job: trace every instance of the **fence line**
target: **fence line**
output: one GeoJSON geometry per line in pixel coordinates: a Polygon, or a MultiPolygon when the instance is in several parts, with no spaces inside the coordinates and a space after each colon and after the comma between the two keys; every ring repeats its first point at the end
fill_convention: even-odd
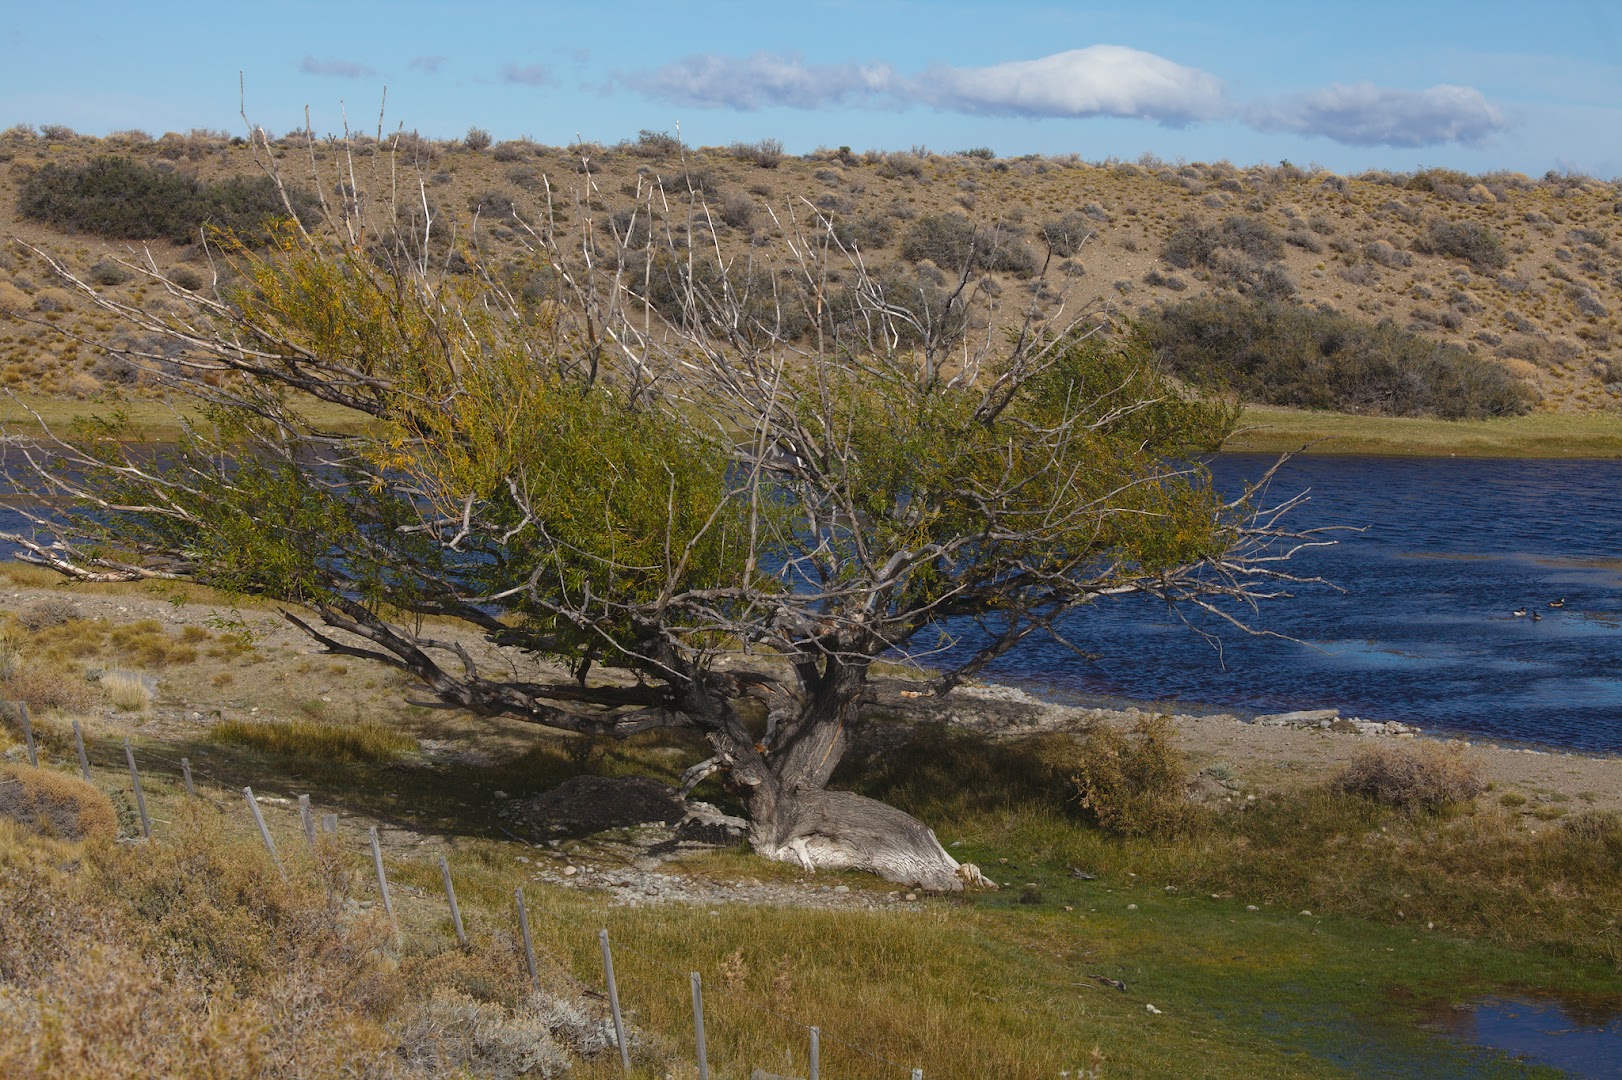
{"type": "MultiPolygon", "coordinates": [[[[821,1043],[824,1039],[900,1072],[910,1072],[911,1080],[923,1080],[924,1070],[906,1066],[859,1044],[833,1036],[819,1026],[810,1025],[751,1000],[753,992],[735,988],[729,991],[737,1004],[806,1032],[809,1044],[809,1080],[819,1079],[821,1043]]],[[[708,1079],[701,976],[622,942],[617,947],[651,966],[689,979],[692,995],[699,1080],[708,1079]]],[[[629,1075],[630,1060],[607,929],[598,929],[616,1039],[623,1069],[629,1075]]],[[[251,785],[241,789],[261,839],[283,879],[287,876],[272,834],[251,785]]],[[[398,929],[376,825],[368,827],[369,843],[380,895],[390,923],[398,929]]],[[[153,835],[133,748],[127,736],[122,742],[145,838],[151,840],[153,835]]],[[[442,853],[437,856],[455,933],[464,947],[470,944],[457,902],[448,861],[442,853]]],[[[514,891],[531,983],[538,989],[540,984],[530,931],[529,915],[521,886],[514,891]]],[[[313,851],[315,844],[315,827],[308,794],[298,796],[299,823],[313,851]]],[[[75,747],[82,776],[93,783],[80,725],[73,720],[75,747]]],[[[574,931],[585,931],[583,924],[543,907],[538,912],[559,926],[574,931]]],[[[189,759],[181,756],[179,763],[186,795],[197,797],[189,759]]],[[[31,724],[24,703],[18,703],[32,762],[37,763],[31,724]]],[[[337,837],[337,814],[323,814],[320,830],[337,837]]],[[[166,754],[151,754],[163,761],[166,754]]]]}

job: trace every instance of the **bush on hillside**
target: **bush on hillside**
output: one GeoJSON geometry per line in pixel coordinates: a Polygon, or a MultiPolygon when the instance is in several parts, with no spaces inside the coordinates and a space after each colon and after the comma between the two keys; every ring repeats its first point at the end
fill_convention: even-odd
{"type": "Polygon", "coordinates": [[[1094,234],[1095,219],[1085,212],[1073,211],[1059,218],[1046,221],[1040,227],[1041,237],[1055,256],[1066,258],[1073,256],[1079,251],[1086,240],[1094,234]]]}
{"type": "MultiPolygon", "coordinates": [[[[86,233],[114,239],[164,239],[181,245],[196,241],[205,225],[218,228],[249,244],[264,241],[273,222],[287,214],[274,182],[268,177],[234,177],[212,183],[117,156],[100,156],[82,165],[48,164],[25,178],[19,187],[18,208],[22,216],[70,233],[86,233]]],[[[317,205],[310,195],[290,188],[295,210],[302,216],[317,205]]]]}
{"type": "Polygon", "coordinates": [[[766,138],[751,143],[739,141],[732,144],[729,152],[738,160],[750,162],[761,168],[772,169],[779,167],[784,155],[783,145],[780,139],[766,138]]]}
{"type": "Polygon", "coordinates": [[[1204,389],[1236,393],[1246,401],[1275,405],[1393,416],[1436,416],[1451,420],[1523,414],[1535,404],[1536,394],[1497,363],[1484,361],[1455,346],[1437,343],[1386,322],[1372,324],[1342,314],[1271,299],[1206,296],[1162,306],[1146,316],[1138,332],[1166,370],[1204,389]]]}
{"type": "Polygon", "coordinates": [[[1229,216],[1220,222],[1208,222],[1188,214],[1166,241],[1161,255],[1176,268],[1188,269],[1197,266],[1210,266],[1218,250],[1230,249],[1256,260],[1269,261],[1278,259],[1283,252],[1283,241],[1275,231],[1264,222],[1240,215],[1229,216]]]}
{"type": "Polygon", "coordinates": [[[1499,237],[1486,226],[1473,222],[1457,222],[1436,220],[1431,222],[1426,233],[1415,242],[1415,248],[1425,254],[1437,254],[1462,259],[1478,270],[1503,269],[1509,262],[1499,237]]]}
{"type": "Polygon", "coordinates": [[[928,260],[947,271],[975,270],[985,272],[1005,272],[1023,276],[1034,272],[1038,265],[1037,254],[1010,228],[1000,224],[977,226],[962,214],[949,213],[919,217],[907,230],[901,242],[901,256],[913,262],[928,260]]]}

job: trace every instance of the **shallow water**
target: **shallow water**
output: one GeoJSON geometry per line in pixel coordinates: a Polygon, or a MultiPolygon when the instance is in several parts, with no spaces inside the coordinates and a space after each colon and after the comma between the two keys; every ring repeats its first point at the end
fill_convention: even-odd
{"type": "Polygon", "coordinates": [[[1464,1043],[1496,1049],[1524,1061],[1557,1068],[1576,1078],[1622,1078],[1622,1013],[1613,1005],[1599,1008],[1549,999],[1501,998],[1494,997],[1453,1011],[1442,1022],[1450,1035],[1464,1043]]]}
{"type": "MultiPolygon", "coordinates": [[[[1622,462],[1344,457],[1302,457],[1287,464],[1273,484],[1274,500],[1305,490],[1311,499],[1291,517],[1300,526],[1348,525],[1365,531],[1340,534],[1337,545],[1301,553],[1292,569],[1324,577],[1345,591],[1301,585],[1294,598],[1265,604],[1252,623],[1300,641],[1247,637],[1208,617],[1190,620],[1222,637],[1219,652],[1160,606],[1132,598],[1100,604],[1070,619],[1063,635],[1097,659],[1088,661],[1052,641],[1036,642],[1000,662],[989,674],[1065,700],[1105,696],[1204,703],[1254,711],[1338,707],[1344,715],[1415,723],[1428,729],[1600,751],[1622,751],[1622,462]]],[[[1270,456],[1222,455],[1212,465],[1220,485],[1231,491],[1272,464],[1270,456]]]]}

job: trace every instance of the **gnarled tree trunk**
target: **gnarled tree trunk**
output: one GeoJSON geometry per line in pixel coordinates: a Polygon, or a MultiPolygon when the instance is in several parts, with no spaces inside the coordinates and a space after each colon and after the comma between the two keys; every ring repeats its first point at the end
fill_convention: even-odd
{"type": "Polygon", "coordinates": [[[928,825],[899,809],[855,793],[825,788],[848,747],[867,675],[867,664],[827,659],[820,665],[799,665],[800,694],[774,690],[768,736],[764,740],[726,746],[717,743],[734,783],[742,789],[751,821],[750,845],[762,856],[799,865],[810,871],[853,869],[869,871],[889,881],[933,891],[959,891],[967,884],[989,884],[972,865],[959,864],[944,848],[928,825]]]}

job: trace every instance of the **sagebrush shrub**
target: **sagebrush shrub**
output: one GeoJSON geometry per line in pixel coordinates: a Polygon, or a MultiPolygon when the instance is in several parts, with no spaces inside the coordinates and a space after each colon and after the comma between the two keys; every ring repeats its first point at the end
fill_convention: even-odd
{"type": "Polygon", "coordinates": [[[1449,419],[1472,419],[1523,414],[1535,404],[1537,395],[1500,364],[1479,359],[1463,349],[1434,342],[1387,322],[1373,324],[1346,315],[1261,296],[1251,299],[1231,296],[1198,297],[1159,307],[1144,318],[1137,331],[1166,369],[1203,388],[1233,392],[1250,402],[1391,416],[1437,416],[1449,419]]]}
{"type": "Polygon", "coordinates": [[[1425,254],[1438,254],[1465,260],[1478,270],[1500,269],[1508,265],[1508,257],[1498,236],[1488,227],[1475,222],[1458,222],[1435,220],[1430,223],[1425,234],[1414,245],[1425,254]]]}
{"type": "Polygon", "coordinates": [[[1481,764],[1464,753],[1432,742],[1404,745],[1377,745],[1362,748],[1334,782],[1339,790],[1408,811],[1439,810],[1451,805],[1470,801],[1487,789],[1481,764]]]}
{"type": "Polygon", "coordinates": [[[1028,275],[1036,270],[1038,262],[1035,252],[1020,240],[1017,232],[1007,225],[978,226],[962,214],[949,213],[922,216],[910,225],[901,241],[901,256],[913,262],[928,260],[947,271],[973,270],[1028,275]]]}
{"type": "Polygon", "coordinates": [[[1077,749],[1070,776],[1077,802],[1107,831],[1123,835],[1148,836],[1172,836],[1188,832],[1201,822],[1201,810],[1187,799],[1188,769],[1180,752],[1173,746],[1171,721],[1163,715],[1142,720],[1130,734],[1103,725],[1090,732],[1077,749]]]}

